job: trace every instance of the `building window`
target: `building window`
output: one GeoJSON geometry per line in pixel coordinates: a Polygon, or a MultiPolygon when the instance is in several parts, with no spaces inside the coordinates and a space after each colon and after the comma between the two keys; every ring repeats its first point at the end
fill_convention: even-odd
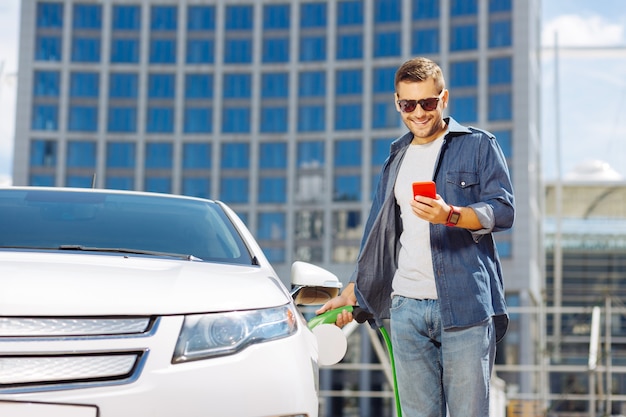
{"type": "Polygon", "coordinates": [[[323,248],[322,244],[324,232],[324,215],[323,211],[299,210],[295,214],[295,256],[296,260],[310,262],[323,262],[323,248]]]}
{"type": "Polygon", "coordinates": [[[106,168],[124,168],[133,169],[135,166],[135,160],[136,146],[134,143],[122,142],[107,142],[106,168]]]}
{"type": "Polygon", "coordinates": [[[226,7],[226,20],[225,25],[227,30],[248,30],[252,29],[253,25],[253,7],[246,5],[238,5],[236,6],[230,6],[226,7]]]}
{"type": "Polygon", "coordinates": [[[252,82],[251,74],[225,74],[223,80],[223,97],[226,99],[251,98],[252,82]]]}
{"type": "Polygon", "coordinates": [[[510,92],[498,92],[496,93],[489,93],[489,100],[488,121],[495,121],[512,120],[512,96],[510,92]]]}
{"type": "Polygon", "coordinates": [[[213,97],[213,74],[187,74],[185,77],[185,99],[209,99],[213,97]]]}
{"type": "Polygon", "coordinates": [[[37,5],[36,18],[36,22],[37,28],[63,28],[63,4],[59,2],[60,3],[44,2],[38,2],[37,5]]]}
{"type": "Polygon", "coordinates": [[[250,122],[251,124],[251,111],[250,107],[230,106],[226,106],[223,108],[222,121],[222,133],[249,133],[251,129],[250,122]]]}
{"type": "Polygon", "coordinates": [[[137,128],[137,108],[130,106],[118,106],[110,105],[109,110],[107,128],[108,132],[115,133],[125,132],[124,133],[136,132],[137,128]]]}
{"type": "Polygon", "coordinates": [[[59,97],[60,89],[60,73],[57,71],[35,71],[34,76],[33,97],[59,97]]]}
{"type": "Polygon", "coordinates": [[[211,169],[212,163],[212,148],[211,144],[205,143],[185,143],[183,146],[183,162],[182,160],[183,169],[211,169]]]}
{"type": "Polygon", "coordinates": [[[318,35],[316,36],[302,36],[300,40],[300,51],[299,60],[302,62],[307,62],[324,61],[326,58],[326,37],[323,35],[318,35]]]}
{"type": "Polygon", "coordinates": [[[335,106],[335,130],[350,130],[361,129],[362,123],[362,105],[359,103],[342,103],[335,106]]]}
{"type": "Polygon", "coordinates": [[[225,42],[224,55],[224,62],[229,64],[246,63],[252,63],[252,38],[244,39],[237,39],[239,38],[231,39],[226,38],[225,42]]]}
{"type": "Polygon", "coordinates": [[[249,167],[249,143],[226,143],[222,145],[222,154],[220,167],[223,169],[243,169],[247,170],[249,167]]]}
{"type": "Polygon", "coordinates": [[[450,4],[451,12],[451,16],[459,16],[476,15],[478,12],[478,0],[451,0],[451,6],[450,4]]]}
{"type": "Polygon", "coordinates": [[[326,92],[326,73],[323,71],[309,71],[299,73],[299,78],[298,97],[324,97],[326,92]]]}
{"type": "Polygon", "coordinates": [[[401,119],[398,114],[395,104],[390,98],[384,99],[374,99],[372,105],[372,114],[377,115],[371,119],[371,124],[373,129],[393,128],[397,127],[401,123],[401,119]]]}
{"type": "Polygon", "coordinates": [[[360,167],[362,163],[361,151],[362,149],[362,144],[361,140],[340,140],[335,142],[334,147],[334,167],[360,167]]]}
{"type": "Polygon", "coordinates": [[[145,191],[149,192],[162,193],[171,193],[172,189],[172,182],[171,177],[153,176],[147,175],[144,182],[144,187],[145,191]]]}
{"type": "Polygon", "coordinates": [[[209,178],[201,177],[188,177],[184,176],[182,182],[182,194],[184,195],[202,198],[210,198],[211,192],[211,182],[209,178]]]}
{"type": "Polygon", "coordinates": [[[100,5],[88,4],[75,4],[73,10],[73,29],[101,29],[102,17],[102,10],[100,5]]]}
{"type": "Polygon", "coordinates": [[[147,120],[146,131],[150,133],[172,133],[174,129],[174,110],[173,106],[149,106],[147,110],[147,120]]]}
{"type": "Polygon", "coordinates": [[[148,80],[148,97],[152,99],[173,99],[175,96],[175,78],[174,74],[164,73],[160,73],[156,74],[150,74],[148,80]]]}
{"type": "Polygon", "coordinates": [[[457,24],[452,26],[450,32],[450,51],[474,50],[477,49],[478,41],[478,30],[476,24],[457,24]]]}
{"type": "Polygon", "coordinates": [[[153,31],[176,31],[177,27],[177,6],[151,6],[150,29],[153,31]]]}
{"type": "Polygon", "coordinates": [[[260,131],[263,133],[285,133],[288,129],[288,111],[287,106],[263,106],[260,111],[261,112],[260,131]]]}
{"type": "Polygon", "coordinates": [[[472,95],[460,96],[458,95],[450,97],[450,114],[453,114],[455,119],[461,123],[466,123],[475,122],[478,120],[477,105],[477,95],[472,95]]]}
{"type": "Polygon", "coordinates": [[[359,59],[363,58],[363,35],[359,33],[360,34],[341,34],[337,35],[337,48],[336,59],[340,60],[359,59]]]}
{"type": "Polygon", "coordinates": [[[189,6],[187,12],[187,31],[207,31],[215,29],[215,6],[189,6]]]}
{"type": "Polygon", "coordinates": [[[333,212],[332,220],[333,242],[333,262],[342,263],[355,263],[359,252],[362,231],[361,214],[360,210],[341,210],[333,212]]]}
{"type": "Polygon", "coordinates": [[[392,67],[386,67],[382,68],[373,68],[373,93],[394,93],[395,91],[394,80],[396,68],[392,67]]]}
{"type": "Polygon", "coordinates": [[[280,4],[276,5],[265,5],[263,9],[263,27],[265,30],[280,29],[289,29],[290,17],[290,6],[287,4],[280,4]]]}
{"type": "Polygon", "coordinates": [[[95,132],[98,130],[98,110],[97,106],[79,105],[70,105],[68,115],[68,131],[95,132]]]}
{"type": "Polygon", "coordinates": [[[135,73],[111,73],[109,77],[109,98],[114,99],[132,99],[138,97],[138,75],[135,73]]]}
{"type": "Polygon", "coordinates": [[[116,30],[131,31],[140,31],[141,15],[141,10],[139,6],[131,5],[114,5],[112,15],[112,28],[116,30]]]}
{"type": "Polygon", "coordinates": [[[150,63],[172,64],[176,62],[176,39],[162,39],[158,38],[156,39],[151,39],[149,52],[150,58],[149,56],[150,63]]]}
{"type": "Polygon", "coordinates": [[[260,156],[259,167],[262,169],[285,169],[287,166],[287,144],[283,142],[260,143],[260,156]]]}
{"type": "Polygon", "coordinates": [[[210,63],[214,63],[215,48],[214,41],[206,39],[188,39],[187,42],[186,58],[186,62],[190,64],[210,63]]]}
{"type": "Polygon", "coordinates": [[[105,182],[105,186],[107,189],[126,190],[134,190],[134,178],[131,176],[107,175],[105,182]]]}
{"type": "Polygon", "coordinates": [[[248,203],[249,199],[248,197],[249,191],[249,181],[247,177],[222,177],[220,184],[220,199],[228,204],[241,204],[248,203]]]}
{"type": "Polygon", "coordinates": [[[419,29],[413,31],[412,42],[412,54],[434,54],[439,52],[440,46],[440,37],[438,28],[431,28],[429,29],[419,29]]]}
{"type": "Polygon", "coordinates": [[[284,212],[263,212],[259,214],[257,236],[259,240],[269,240],[280,241],[285,240],[286,234],[286,217],[284,212]]]}
{"type": "Polygon", "coordinates": [[[289,38],[287,34],[286,36],[274,37],[267,37],[263,39],[262,60],[265,63],[283,63],[289,61],[289,38]]]}
{"type": "Polygon", "coordinates": [[[347,26],[362,25],[364,21],[364,17],[363,2],[360,0],[345,0],[337,2],[337,26],[347,26]]]}
{"type": "Polygon", "coordinates": [[[57,142],[53,140],[45,140],[32,140],[30,143],[30,167],[55,167],[57,163],[57,142]]]}
{"type": "Polygon", "coordinates": [[[66,180],[65,186],[69,187],[78,188],[92,188],[93,176],[74,174],[68,174],[66,180]]]}
{"type": "Polygon", "coordinates": [[[374,19],[376,23],[400,22],[402,14],[402,7],[401,0],[375,0],[374,5],[374,19]]]}
{"type": "Polygon", "coordinates": [[[148,169],[154,169],[171,168],[173,163],[173,145],[170,143],[146,143],[145,167],[148,169]]]}
{"type": "Polygon", "coordinates": [[[88,141],[69,141],[67,145],[67,159],[66,164],[68,168],[95,168],[96,164],[96,143],[88,141]]]}
{"type": "Polygon", "coordinates": [[[55,36],[51,35],[47,36],[42,35],[38,35],[36,40],[35,53],[35,60],[40,61],[61,61],[61,51],[62,45],[60,36],[55,36]]]}
{"type": "Polygon", "coordinates": [[[339,202],[356,201],[361,201],[361,179],[360,175],[335,175],[333,193],[333,201],[339,202]]]}
{"type": "Polygon", "coordinates": [[[262,176],[259,180],[259,188],[258,203],[286,203],[286,176],[262,176]]]}
{"type": "Polygon", "coordinates": [[[80,38],[76,37],[72,40],[72,50],[71,54],[73,62],[100,62],[100,37],[85,37],[80,38]]]}
{"type": "Polygon", "coordinates": [[[459,62],[450,62],[450,87],[476,87],[478,84],[478,65],[477,61],[463,61],[459,62]]]}
{"type": "Polygon", "coordinates": [[[438,19],[440,15],[440,0],[413,0],[412,3],[413,8],[412,11],[412,16],[414,20],[438,19]]]}
{"type": "Polygon", "coordinates": [[[284,72],[278,73],[263,73],[261,79],[261,98],[287,98],[289,95],[289,74],[284,72]]]}
{"type": "Polygon", "coordinates": [[[301,105],[298,109],[298,132],[307,132],[324,131],[325,127],[325,109],[323,105],[301,105]]]}
{"type": "Polygon", "coordinates": [[[31,124],[31,129],[36,130],[58,130],[58,105],[38,104],[34,104],[33,108],[31,124]]]}
{"type": "Polygon", "coordinates": [[[489,85],[502,85],[507,84],[507,85],[512,83],[512,57],[503,57],[501,58],[493,58],[489,60],[488,69],[488,79],[489,85]]]}
{"type": "Polygon", "coordinates": [[[510,18],[506,20],[502,20],[494,21],[490,22],[489,27],[489,41],[488,43],[490,48],[506,47],[510,47],[512,44],[512,31],[510,18]]]}
{"type": "Polygon", "coordinates": [[[354,95],[361,95],[363,92],[363,72],[359,69],[352,69],[348,70],[343,70],[337,71],[336,78],[336,87],[335,92],[337,96],[354,95]]]}
{"type": "Polygon", "coordinates": [[[382,139],[373,139],[371,147],[371,164],[375,171],[380,168],[388,157],[390,152],[390,148],[391,144],[394,140],[393,138],[386,138],[382,139]]]}
{"type": "Polygon", "coordinates": [[[508,159],[512,157],[512,134],[510,130],[494,130],[492,132],[496,138],[498,143],[502,150],[505,157],[508,159]]]}
{"type": "Polygon", "coordinates": [[[379,32],[374,35],[374,57],[387,57],[400,56],[401,54],[402,37],[399,30],[379,32]]]}
{"type": "Polygon", "coordinates": [[[92,72],[72,72],[70,76],[70,97],[77,98],[75,97],[90,98],[97,98],[99,94],[99,74],[92,72]]]}
{"type": "Polygon", "coordinates": [[[300,24],[301,28],[325,28],[327,20],[327,3],[305,3],[301,5],[300,14],[300,24]]]}
{"type": "Polygon", "coordinates": [[[139,39],[112,39],[111,44],[111,55],[110,59],[112,63],[139,63],[139,39]]]}
{"type": "Polygon", "coordinates": [[[206,107],[187,106],[184,110],[184,128],[183,126],[184,133],[208,133],[212,132],[213,126],[212,120],[213,114],[212,108],[206,107]]]}
{"type": "Polygon", "coordinates": [[[325,143],[322,141],[305,141],[303,142],[299,142],[297,148],[297,167],[301,169],[322,168],[325,164],[325,143]]]}
{"type": "Polygon", "coordinates": [[[34,186],[40,186],[51,187],[55,185],[55,178],[53,174],[30,174],[29,179],[29,185],[34,186]]]}
{"type": "Polygon", "coordinates": [[[489,12],[493,13],[494,12],[512,11],[512,0],[489,0],[489,12]]]}

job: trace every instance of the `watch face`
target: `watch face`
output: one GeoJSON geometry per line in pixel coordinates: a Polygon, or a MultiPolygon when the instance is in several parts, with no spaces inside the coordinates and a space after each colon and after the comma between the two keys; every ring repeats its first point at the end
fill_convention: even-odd
{"type": "Polygon", "coordinates": [[[455,212],[450,216],[450,223],[455,224],[457,224],[461,213],[455,212]]]}

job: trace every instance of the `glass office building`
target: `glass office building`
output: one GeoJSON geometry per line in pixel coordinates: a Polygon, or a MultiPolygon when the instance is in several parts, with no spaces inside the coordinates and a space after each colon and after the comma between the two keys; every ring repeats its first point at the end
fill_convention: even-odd
{"type": "MultiPolygon", "coordinates": [[[[377,176],[392,141],[406,131],[393,102],[395,69],[405,60],[421,54],[441,64],[451,93],[448,112],[460,122],[494,132],[509,162],[517,197],[518,213],[514,230],[496,236],[504,266],[508,296],[512,306],[536,306],[540,299],[543,271],[540,217],[541,197],[539,157],[539,0],[116,0],[22,0],[18,98],[13,182],[17,185],[96,187],[167,192],[220,199],[230,204],[243,218],[286,282],[292,261],[305,260],[330,269],[346,282],[352,272],[377,176]]],[[[500,360],[529,363],[535,359],[532,344],[519,336],[530,323],[515,321],[500,360]]],[[[533,379],[522,376],[511,381],[522,392],[533,390],[533,379]]]]}

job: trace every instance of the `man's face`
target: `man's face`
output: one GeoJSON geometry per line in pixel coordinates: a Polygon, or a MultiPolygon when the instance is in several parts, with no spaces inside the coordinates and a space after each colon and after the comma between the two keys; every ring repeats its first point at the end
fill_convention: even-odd
{"type": "Polygon", "coordinates": [[[409,130],[413,133],[415,142],[420,144],[429,143],[438,137],[447,128],[443,119],[443,111],[447,107],[448,95],[448,90],[439,91],[432,78],[422,82],[400,82],[397,86],[397,90],[395,95],[396,107],[400,113],[403,121],[409,130]],[[425,110],[423,106],[429,108],[430,105],[435,107],[431,110],[425,110]],[[437,98],[439,100],[427,100],[437,98]],[[420,100],[426,100],[419,104],[420,100]],[[415,105],[416,100],[419,102],[415,105]],[[397,103],[401,100],[401,104],[397,103]],[[415,109],[411,109],[414,105],[415,109]]]}

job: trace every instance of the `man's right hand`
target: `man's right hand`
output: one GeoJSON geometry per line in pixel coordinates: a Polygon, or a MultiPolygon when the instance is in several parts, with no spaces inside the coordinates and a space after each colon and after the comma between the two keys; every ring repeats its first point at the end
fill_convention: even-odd
{"type": "MultiPolygon", "coordinates": [[[[354,283],[350,282],[339,296],[333,298],[326,303],[319,309],[316,312],[318,315],[327,311],[348,305],[355,306],[357,303],[356,297],[354,291],[354,283]]],[[[342,327],[353,320],[352,312],[344,311],[338,315],[335,323],[338,327],[342,327]]]]}

